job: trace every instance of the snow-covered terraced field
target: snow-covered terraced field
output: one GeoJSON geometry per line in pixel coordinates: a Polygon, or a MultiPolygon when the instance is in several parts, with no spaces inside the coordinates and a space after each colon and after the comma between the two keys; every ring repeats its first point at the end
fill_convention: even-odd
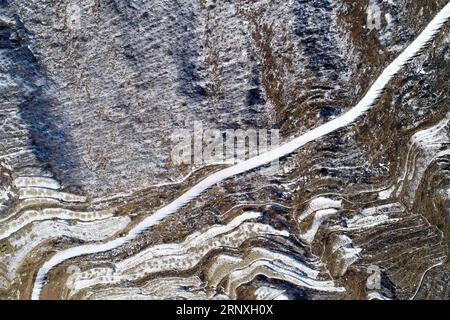
{"type": "Polygon", "coordinates": [[[145,0],[139,5],[86,1],[50,1],[46,6],[21,0],[0,4],[3,47],[0,56],[0,172],[0,299],[390,299],[448,298],[449,269],[450,112],[448,101],[450,65],[450,3],[444,0],[427,3],[421,0],[381,1],[376,0],[248,1],[186,1],[177,6],[161,0],[145,0]],[[207,128],[234,129],[280,129],[281,145],[235,164],[177,164],[171,158],[171,133],[201,121],[207,128]],[[279,170],[272,173],[265,169],[278,160],[279,170]]]}

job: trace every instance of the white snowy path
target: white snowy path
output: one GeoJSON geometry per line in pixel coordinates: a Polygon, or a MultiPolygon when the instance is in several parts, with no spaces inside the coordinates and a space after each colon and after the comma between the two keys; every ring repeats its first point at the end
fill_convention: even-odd
{"type": "Polygon", "coordinates": [[[435,36],[450,17],[450,1],[434,18],[416,39],[386,68],[371,87],[367,93],[357,105],[339,117],[312,130],[273,150],[212,174],[197,184],[165,207],[161,208],[140,223],[125,236],[103,244],[96,244],[79,246],[57,253],[39,269],[32,292],[32,300],[38,300],[49,270],[66,260],[80,256],[108,251],[121,246],[128,242],[133,240],[136,236],[187,204],[206,190],[216,184],[226,179],[269,163],[281,157],[292,153],[307,143],[322,137],[353,122],[373,105],[392,77],[399,72],[402,67],[418,54],[433,40],[435,36]]]}

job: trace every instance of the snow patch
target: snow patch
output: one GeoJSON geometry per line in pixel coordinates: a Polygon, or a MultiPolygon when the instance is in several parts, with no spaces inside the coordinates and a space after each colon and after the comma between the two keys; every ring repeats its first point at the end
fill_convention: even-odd
{"type": "Polygon", "coordinates": [[[60,184],[55,180],[51,178],[43,177],[19,177],[14,180],[14,185],[18,188],[35,187],[51,189],[58,190],[60,189],[60,184]]]}
{"type": "Polygon", "coordinates": [[[289,300],[289,299],[286,294],[286,291],[277,289],[267,286],[262,286],[255,290],[255,294],[256,300],[289,300]]]}
{"type": "Polygon", "coordinates": [[[334,273],[342,277],[347,271],[350,266],[360,258],[359,254],[363,249],[353,246],[352,240],[348,236],[344,235],[339,235],[333,244],[332,248],[333,252],[336,256],[337,265],[334,273]]]}
{"type": "Polygon", "coordinates": [[[388,189],[381,191],[378,194],[378,199],[383,200],[389,199],[390,198],[392,194],[395,189],[395,186],[393,186],[388,189]]]}

